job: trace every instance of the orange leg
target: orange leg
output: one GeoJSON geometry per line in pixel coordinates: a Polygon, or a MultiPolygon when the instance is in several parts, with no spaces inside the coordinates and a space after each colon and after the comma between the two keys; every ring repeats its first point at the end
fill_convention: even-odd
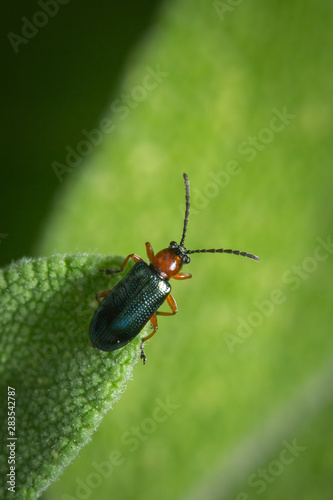
{"type": "Polygon", "coordinates": [[[145,243],[147,255],[149,259],[150,263],[153,263],[154,259],[154,252],[152,247],[150,243],[148,242],[145,243]]]}
{"type": "Polygon", "coordinates": [[[108,295],[111,290],[105,290],[107,291],[102,291],[96,294],[96,300],[100,303],[102,302],[102,298],[104,298],[108,295]]]}
{"type": "Polygon", "coordinates": [[[192,277],[193,276],[189,273],[179,273],[171,277],[174,279],[179,280],[181,280],[188,279],[192,277]]]}
{"type": "MultiPolygon", "coordinates": [[[[124,261],[122,265],[120,270],[113,271],[108,269],[104,269],[100,270],[100,272],[104,272],[106,274],[114,274],[118,273],[123,272],[127,263],[130,258],[136,263],[143,260],[136,254],[129,254],[124,261]]],[[[96,298],[96,300],[100,303],[101,303],[101,299],[106,297],[111,290],[108,290],[97,293],[96,298]]]]}
{"type": "Polygon", "coordinates": [[[141,346],[141,355],[140,357],[143,361],[144,365],[146,361],[146,357],[144,353],[144,349],[143,344],[153,336],[156,332],[158,328],[157,316],[155,315],[162,315],[169,316],[174,315],[178,311],[176,302],[174,298],[169,294],[166,300],[171,309],[171,312],[157,311],[150,319],[153,328],[153,332],[147,336],[143,338],[142,337],[141,346]]]}
{"type": "Polygon", "coordinates": [[[123,272],[127,263],[130,258],[136,263],[143,260],[141,257],[136,254],[133,253],[128,255],[123,262],[123,263],[120,270],[113,271],[108,269],[99,270],[102,272],[105,272],[105,274],[114,274],[118,273],[123,272]]]}
{"type": "Polygon", "coordinates": [[[176,302],[174,298],[169,294],[166,300],[171,309],[172,312],[157,311],[156,313],[157,315],[170,316],[176,314],[176,313],[178,310],[176,302]]]}
{"type": "Polygon", "coordinates": [[[158,328],[158,324],[156,314],[153,314],[151,318],[150,317],[150,321],[153,327],[153,332],[147,336],[141,339],[141,352],[140,357],[143,361],[143,364],[145,364],[147,359],[145,354],[144,351],[144,342],[149,339],[154,335],[158,328]]]}

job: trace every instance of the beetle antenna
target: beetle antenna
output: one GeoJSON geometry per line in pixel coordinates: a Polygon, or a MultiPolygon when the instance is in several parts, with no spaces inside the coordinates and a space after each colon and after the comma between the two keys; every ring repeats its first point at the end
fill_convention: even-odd
{"type": "Polygon", "coordinates": [[[250,258],[256,261],[260,261],[259,257],[258,257],[253,254],[237,250],[225,249],[202,249],[200,250],[189,250],[188,249],[187,254],[198,253],[225,253],[239,255],[245,257],[250,258]]]}
{"type": "Polygon", "coordinates": [[[183,173],[183,175],[185,186],[185,191],[186,207],[185,211],[184,224],[182,236],[181,241],[179,245],[182,246],[184,242],[186,234],[188,221],[189,217],[190,207],[190,192],[189,181],[188,177],[186,173],[183,173]]]}

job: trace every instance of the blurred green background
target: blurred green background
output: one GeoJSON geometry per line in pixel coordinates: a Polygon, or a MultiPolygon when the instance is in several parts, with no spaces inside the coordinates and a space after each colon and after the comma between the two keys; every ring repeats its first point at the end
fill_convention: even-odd
{"type": "MultiPolygon", "coordinates": [[[[191,281],[171,283],[180,310],[175,318],[161,318],[159,331],[146,348],[147,366],[136,365],[133,379],[123,396],[80,455],[42,497],[46,499],[173,498],[186,499],[330,499],[332,492],[333,439],[332,430],[332,253],[332,36],[332,2],[259,0],[216,2],[179,0],[158,2],[98,2],[86,7],[72,0],[15,54],[9,40],[4,48],[7,82],[4,107],[1,227],[1,264],[28,254],[40,255],[81,251],[144,255],[144,243],[149,240],[156,251],[181,237],[184,203],[183,170],[188,173],[193,194],[187,241],[188,248],[230,247],[255,253],[262,258],[261,263],[226,255],[196,255],[186,270],[194,275],[191,281]],[[67,147],[76,153],[77,165],[66,163],[67,147]],[[101,134],[102,120],[112,120],[113,131],[101,134]]],[[[3,33],[22,31],[22,15],[30,19],[39,8],[34,2],[8,6],[3,33]]]]}
{"type": "MultiPolygon", "coordinates": [[[[82,4],[77,0],[71,0],[65,5],[57,4],[59,8],[54,17],[48,16],[46,25],[37,29],[35,35],[31,24],[37,12],[45,12],[36,1],[18,1],[7,4],[1,16],[2,35],[1,56],[3,70],[2,87],[2,151],[1,186],[5,187],[0,198],[1,216],[0,234],[9,235],[0,239],[0,266],[26,255],[31,255],[42,226],[50,209],[53,195],[63,189],[51,167],[53,161],[62,162],[66,155],[66,145],[75,146],[82,138],[82,129],[93,129],[118,85],[133,48],[150,26],[159,3],[154,0],[128,1],[124,9],[124,2],[117,0],[82,4]],[[24,36],[24,29],[32,35],[30,39],[24,36]],[[16,37],[24,37],[26,43],[16,37]]],[[[43,17],[36,17],[37,22],[43,22],[43,17]]]]}

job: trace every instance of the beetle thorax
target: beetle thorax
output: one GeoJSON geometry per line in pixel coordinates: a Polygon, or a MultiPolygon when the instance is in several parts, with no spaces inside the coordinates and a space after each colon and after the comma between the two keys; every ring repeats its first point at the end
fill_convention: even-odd
{"type": "Polygon", "coordinates": [[[153,268],[165,279],[169,279],[179,273],[182,267],[182,261],[180,257],[174,252],[169,248],[167,248],[162,250],[156,254],[152,263],[153,268]]]}

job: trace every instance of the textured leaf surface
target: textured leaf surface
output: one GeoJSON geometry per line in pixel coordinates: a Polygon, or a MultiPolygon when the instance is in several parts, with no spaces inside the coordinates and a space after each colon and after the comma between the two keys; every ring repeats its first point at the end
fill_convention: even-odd
{"type": "MultiPolygon", "coordinates": [[[[0,273],[0,323],[1,327],[0,350],[1,401],[7,401],[7,387],[15,388],[16,438],[16,495],[6,489],[8,485],[1,482],[0,498],[36,498],[77,454],[99,424],[103,415],[118,399],[131,375],[138,352],[134,343],[116,353],[103,353],[92,348],[88,335],[89,322],[96,303],[94,299],[96,291],[110,287],[110,282],[98,269],[119,264],[122,259],[77,254],[73,255],[58,255],[48,258],[26,259],[13,263],[0,273]]],[[[3,480],[9,471],[7,441],[2,440],[0,471],[3,480]]],[[[3,433],[7,439],[7,407],[2,403],[0,416],[3,433]]]]}

